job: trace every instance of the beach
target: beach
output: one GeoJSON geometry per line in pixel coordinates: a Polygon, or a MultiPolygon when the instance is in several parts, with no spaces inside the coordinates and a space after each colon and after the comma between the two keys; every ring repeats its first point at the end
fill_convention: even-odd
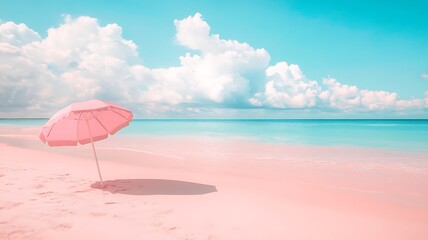
{"type": "Polygon", "coordinates": [[[2,1],[0,15],[0,240],[428,240],[428,13],[428,0],[407,2],[389,1],[199,1],[131,0],[113,1],[17,1],[2,1]]]}
{"type": "Polygon", "coordinates": [[[39,127],[23,126],[0,126],[0,239],[357,239],[428,239],[428,151],[408,151],[362,147],[291,145],[283,143],[267,143],[244,137],[182,136],[149,136],[115,135],[95,144],[106,188],[101,189],[90,144],[76,147],[49,147],[38,139],[39,127]]]}

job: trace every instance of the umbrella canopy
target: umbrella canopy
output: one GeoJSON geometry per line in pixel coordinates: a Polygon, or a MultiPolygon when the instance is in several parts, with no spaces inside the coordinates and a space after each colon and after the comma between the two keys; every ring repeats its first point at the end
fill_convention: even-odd
{"type": "Polygon", "coordinates": [[[84,144],[90,143],[92,141],[98,141],[107,138],[109,134],[112,135],[122,128],[128,125],[133,117],[132,112],[115,104],[98,100],[89,100],[91,101],[77,102],[72,104],[62,109],[52,116],[49,120],[43,127],[40,134],[40,139],[50,146],[76,146],[77,143],[84,144]]]}
{"type": "Polygon", "coordinates": [[[104,139],[111,135],[115,134],[117,131],[126,126],[131,122],[133,117],[132,112],[122,107],[115,104],[98,100],[90,100],[83,102],[76,102],[62,109],[52,116],[49,120],[43,127],[39,136],[42,141],[50,146],[76,146],[78,143],[83,144],[91,143],[93,150],[102,186],[103,186],[103,183],[93,142],[104,139]]]}

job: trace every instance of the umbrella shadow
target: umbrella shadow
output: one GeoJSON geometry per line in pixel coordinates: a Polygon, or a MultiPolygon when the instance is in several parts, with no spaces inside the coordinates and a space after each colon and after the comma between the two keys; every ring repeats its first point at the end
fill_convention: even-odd
{"type": "Polygon", "coordinates": [[[92,183],[91,188],[98,189],[110,192],[114,194],[142,195],[199,195],[217,192],[216,186],[198,183],[184,181],[163,179],[118,179],[114,180],[110,180],[104,181],[104,188],[101,188],[100,182],[92,183]]]}

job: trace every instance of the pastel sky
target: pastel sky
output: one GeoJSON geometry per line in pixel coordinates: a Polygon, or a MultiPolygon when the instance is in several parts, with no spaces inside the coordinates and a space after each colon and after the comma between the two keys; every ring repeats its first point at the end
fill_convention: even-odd
{"type": "Polygon", "coordinates": [[[160,1],[63,1],[16,1],[0,0],[0,117],[48,117],[57,110],[73,102],[95,98],[115,102],[131,109],[137,117],[147,118],[428,118],[428,26],[428,1],[341,1],[337,0],[243,1],[208,0],[160,1]]]}

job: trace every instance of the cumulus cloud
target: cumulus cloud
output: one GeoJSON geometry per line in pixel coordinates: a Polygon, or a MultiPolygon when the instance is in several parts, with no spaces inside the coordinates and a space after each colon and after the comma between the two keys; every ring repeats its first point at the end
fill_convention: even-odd
{"type": "Polygon", "coordinates": [[[428,79],[428,73],[422,73],[421,76],[423,79],[428,79]]]}
{"type": "Polygon", "coordinates": [[[136,44],[122,36],[122,28],[116,24],[101,26],[95,18],[83,16],[74,19],[69,16],[65,16],[64,22],[57,27],[50,28],[44,38],[24,24],[18,24],[11,22],[0,23],[0,99],[1,103],[0,116],[7,116],[11,114],[33,112],[52,114],[51,110],[74,101],[98,98],[129,105],[134,109],[149,114],[160,112],[198,113],[205,112],[215,113],[220,109],[239,109],[244,108],[265,109],[282,109],[325,108],[346,111],[402,110],[420,108],[426,108],[428,104],[428,90],[424,99],[403,100],[395,93],[384,91],[372,91],[341,83],[332,78],[325,79],[321,84],[306,77],[297,64],[289,64],[283,61],[271,65],[269,53],[265,49],[252,47],[248,43],[222,38],[218,34],[212,33],[209,24],[203,19],[201,14],[196,14],[174,22],[176,29],[176,43],[190,51],[179,58],[181,64],[165,68],[149,68],[143,65],[138,53],[136,44]]]}
{"type": "Polygon", "coordinates": [[[13,22],[8,22],[2,23],[0,22],[1,23],[0,28],[0,42],[4,44],[6,43],[15,46],[22,46],[28,44],[28,43],[37,42],[41,40],[41,38],[38,33],[34,31],[29,28],[24,24],[16,24],[13,22]]]}
{"type": "Polygon", "coordinates": [[[263,92],[256,92],[253,97],[249,99],[250,104],[260,107],[261,106],[266,106],[276,108],[299,108],[312,107],[316,105],[317,96],[320,91],[320,88],[316,81],[312,81],[305,78],[298,65],[293,64],[289,65],[285,62],[281,62],[269,67],[266,70],[266,81],[263,92]]]}
{"type": "Polygon", "coordinates": [[[415,99],[403,100],[399,98],[397,93],[385,91],[373,91],[364,89],[360,90],[357,86],[353,86],[339,83],[336,79],[331,78],[323,79],[323,83],[327,90],[322,91],[319,95],[320,100],[325,104],[330,107],[338,109],[351,110],[388,110],[395,109],[399,110],[421,108],[428,106],[423,99],[415,99]]]}
{"type": "Polygon", "coordinates": [[[23,24],[16,24],[12,22],[6,22],[0,26],[0,102],[2,102],[2,106],[1,110],[5,112],[14,112],[16,109],[30,107],[34,109],[39,108],[40,100],[52,94],[52,83],[55,79],[53,74],[51,74],[46,65],[41,62],[31,59],[26,53],[25,46],[41,40],[40,36],[35,32],[23,24]]]}
{"type": "Polygon", "coordinates": [[[173,105],[182,104],[189,104],[193,106],[203,106],[207,105],[220,106],[230,106],[241,107],[248,104],[248,97],[262,86],[264,78],[264,71],[268,66],[270,59],[268,52],[263,49],[255,49],[248,44],[232,40],[223,40],[216,34],[211,34],[209,24],[203,20],[201,15],[197,13],[182,20],[174,20],[177,32],[176,37],[177,43],[191,50],[199,52],[195,54],[187,53],[180,57],[180,66],[174,67],[148,70],[143,73],[147,90],[141,96],[140,100],[144,102],[159,102],[173,105]]]}
{"type": "Polygon", "coordinates": [[[0,85],[1,99],[4,105],[1,110],[5,112],[9,109],[18,108],[26,110],[36,109],[40,110],[47,109],[51,106],[56,106],[74,101],[97,97],[102,98],[108,97],[113,100],[121,101],[126,100],[133,100],[130,94],[134,92],[133,88],[137,83],[132,75],[132,65],[139,62],[136,45],[131,41],[121,38],[122,30],[117,24],[110,24],[103,27],[99,25],[96,19],[88,17],[80,17],[76,19],[66,17],[65,22],[58,27],[49,29],[47,37],[43,39],[35,32],[23,24],[15,24],[10,22],[0,25],[0,85]]]}

